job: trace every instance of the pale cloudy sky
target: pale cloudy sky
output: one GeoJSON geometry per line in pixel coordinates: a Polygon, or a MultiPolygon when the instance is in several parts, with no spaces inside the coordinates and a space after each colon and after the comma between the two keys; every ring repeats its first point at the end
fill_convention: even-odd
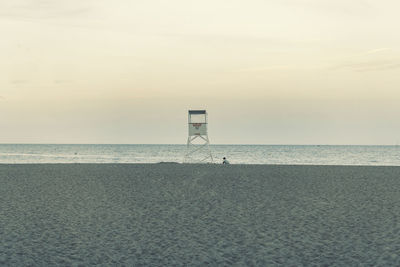
{"type": "Polygon", "coordinates": [[[149,0],[145,1],[125,0],[0,0],[0,143],[185,143],[187,136],[187,108],[206,108],[209,113],[209,134],[212,143],[258,144],[400,144],[400,15],[400,1],[394,0],[174,0],[149,0]]]}

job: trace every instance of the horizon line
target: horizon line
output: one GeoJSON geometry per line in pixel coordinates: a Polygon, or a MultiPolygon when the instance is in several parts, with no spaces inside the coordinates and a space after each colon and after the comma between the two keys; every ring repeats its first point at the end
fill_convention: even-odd
{"type": "MultiPolygon", "coordinates": [[[[210,146],[217,145],[222,145],[253,146],[399,146],[400,144],[293,144],[287,143],[289,144],[273,144],[247,143],[249,144],[241,143],[243,144],[235,143],[210,143],[210,146]]],[[[0,145],[181,145],[186,146],[186,143],[0,143],[0,145]]]]}

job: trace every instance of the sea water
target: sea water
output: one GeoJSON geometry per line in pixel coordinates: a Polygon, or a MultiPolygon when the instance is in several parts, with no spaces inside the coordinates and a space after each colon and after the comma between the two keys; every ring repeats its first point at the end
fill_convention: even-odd
{"type": "MultiPolygon", "coordinates": [[[[211,145],[210,147],[215,163],[221,163],[224,156],[233,164],[288,164],[297,165],[301,164],[314,165],[385,165],[400,166],[400,146],[344,146],[322,145],[211,145]]],[[[99,144],[68,145],[48,144],[0,144],[0,163],[124,163],[147,163],[170,162],[183,162],[186,146],[182,145],[137,145],[111,144],[107,145],[99,144]]]]}

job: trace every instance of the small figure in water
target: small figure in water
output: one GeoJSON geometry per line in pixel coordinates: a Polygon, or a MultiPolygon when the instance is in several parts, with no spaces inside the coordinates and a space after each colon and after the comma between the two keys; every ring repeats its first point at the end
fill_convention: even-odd
{"type": "Polygon", "coordinates": [[[223,157],[223,161],[222,164],[230,164],[229,161],[225,158],[227,157],[223,157]]]}

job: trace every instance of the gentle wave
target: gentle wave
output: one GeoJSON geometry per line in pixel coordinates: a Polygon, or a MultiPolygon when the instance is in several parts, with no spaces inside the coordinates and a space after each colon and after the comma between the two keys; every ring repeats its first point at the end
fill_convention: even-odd
{"type": "MultiPolygon", "coordinates": [[[[281,164],[324,165],[385,165],[400,166],[400,146],[322,146],[312,145],[308,146],[300,145],[211,145],[210,147],[215,163],[220,163],[225,155],[232,164],[281,164]]],[[[0,144],[0,163],[146,163],[169,162],[182,162],[186,151],[186,145],[47,145],[7,144],[0,144]]]]}

